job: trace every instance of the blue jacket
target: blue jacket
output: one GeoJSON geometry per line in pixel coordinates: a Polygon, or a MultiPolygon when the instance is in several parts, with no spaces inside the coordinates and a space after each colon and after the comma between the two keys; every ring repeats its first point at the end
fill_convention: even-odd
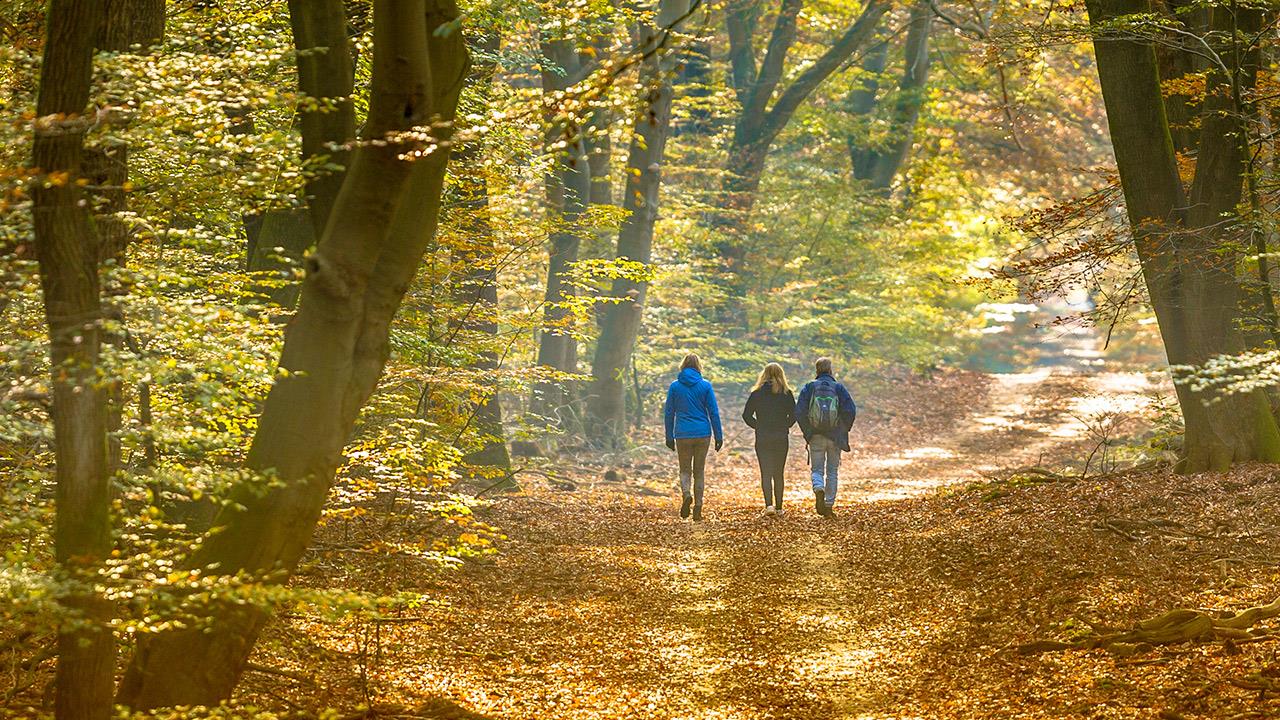
{"type": "Polygon", "coordinates": [[[715,437],[717,444],[723,441],[721,422],[716,398],[711,385],[696,369],[686,368],[680,372],[677,380],[670,385],[664,407],[665,429],[666,440],[715,437]]]}
{"type": "Polygon", "coordinates": [[[856,406],[846,388],[829,374],[825,373],[814,380],[805,385],[797,399],[795,415],[807,443],[814,433],[809,421],[809,406],[815,386],[818,382],[830,383],[835,386],[838,403],[839,420],[837,428],[825,434],[832,439],[841,450],[850,451],[849,432],[856,418],[856,406]]]}

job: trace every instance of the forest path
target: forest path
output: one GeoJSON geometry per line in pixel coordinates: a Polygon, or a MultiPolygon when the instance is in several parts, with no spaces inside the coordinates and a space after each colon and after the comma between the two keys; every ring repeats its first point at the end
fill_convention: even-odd
{"type": "MultiPolygon", "coordinates": [[[[1163,557],[1154,562],[1090,525],[1089,515],[1117,504],[1123,511],[1145,500],[1107,498],[1125,488],[1068,482],[1038,486],[1033,493],[936,492],[1001,468],[1079,460],[1093,445],[1080,418],[1099,408],[1109,411],[1138,406],[1149,388],[1140,376],[1045,373],[1006,376],[953,376],[894,389],[896,406],[868,397],[845,472],[835,520],[815,516],[801,449],[790,457],[785,516],[762,516],[754,458],[741,439],[709,463],[706,521],[698,523],[678,519],[667,452],[634,459],[625,482],[604,482],[583,454],[556,465],[577,484],[574,491],[556,490],[529,477],[524,491],[496,499],[480,516],[509,534],[492,562],[474,562],[435,580],[410,581],[404,572],[383,579],[433,598],[410,623],[383,625],[379,641],[391,658],[370,672],[373,697],[444,697],[491,718],[861,718],[1155,717],[1134,707],[1150,707],[1167,692],[1159,682],[1128,689],[1130,706],[1102,702],[1115,689],[1074,664],[1107,662],[1077,655],[1022,658],[1008,648],[1039,637],[1082,603],[1094,617],[1134,608],[1165,584],[1209,581],[1163,557]]],[[[339,645],[351,654],[349,635],[339,645]]]]}

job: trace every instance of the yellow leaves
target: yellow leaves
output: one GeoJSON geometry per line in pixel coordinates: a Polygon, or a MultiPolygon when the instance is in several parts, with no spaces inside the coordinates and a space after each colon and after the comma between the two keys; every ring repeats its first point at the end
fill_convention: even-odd
{"type": "Polygon", "coordinates": [[[1203,100],[1206,88],[1206,73],[1192,73],[1179,77],[1161,81],[1161,93],[1166,97],[1182,96],[1190,102],[1198,102],[1203,100]]]}

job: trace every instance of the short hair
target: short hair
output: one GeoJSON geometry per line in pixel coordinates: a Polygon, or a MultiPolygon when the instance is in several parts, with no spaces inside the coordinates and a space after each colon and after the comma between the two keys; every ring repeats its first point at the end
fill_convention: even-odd
{"type": "Polygon", "coordinates": [[[702,365],[699,356],[695,353],[689,353],[684,358],[679,369],[683,370],[691,368],[697,370],[700,374],[702,371],[702,365]]]}
{"type": "Polygon", "coordinates": [[[828,357],[820,357],[815,362],[815,372],[817,375],[828,374],[832,374],[832,360],[828,357]]]}

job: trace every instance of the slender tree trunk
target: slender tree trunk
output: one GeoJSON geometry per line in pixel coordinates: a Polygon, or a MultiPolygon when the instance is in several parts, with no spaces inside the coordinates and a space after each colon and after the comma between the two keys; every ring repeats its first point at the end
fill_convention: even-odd
{"type": "MultiPolygon", "coordinates": [[[[537,364],[564,373],[577,373],[577,347],[572,332],[573,314],[565,306],[576,293],[568,281],[569,268],[578,258],[585,232],[582,225],[591,195],[590,163],[582,129],[555,117],[556,110],[549,110],[547,146],[555,154],[555,162],[546,179],[547,209],[551,226],[543,324],[539,339],[537,364]]],[[[544,96],[550,99],[573,85],[583,74],[580,59],[569,40],[544,40],[543,53],[554,66],[543,68],[542,75],[544,96]]],[[[541,382],[534,385],[532,406],[535,412],[554,419],[565,427],[575,420],[573,389],[561,382],[541,382]]]]}
{"type": "MultiPolygon", "coordinates": [[[[650,262],[654,227],[657,217],[665,148],[671,132],[671,110],[674,94],[673,81],[677,60],[675,52],[656,52],[642,64],[640,85],[648,94],[633,121],[633,137],[629,149],[623,207],[627,211],[618,235],[617,258],[646,263],[650,262]]],[[[588,428],[595,440],[610,445],[618,445],[625,434],[625,374],[630,366],[635,343],[640,327],[648,283],[624,279],[614,280],[611,296],[628,299],[624,302],[608,305],[603,315],[593,366],[588,410],[591,421],[588,428]]],[[[645,24],[641,29],[641,48],[656,48],[662,45],[667,28],[689,12],[690,0],[662,0],[654,24],[645,24]]]]}
{"type": "Polygon", "coordinates": [[[916,128],[927,90],[930,61],[929,42],[934,16],[930,3],[926,0],[912,5],[903,52],[903,69],[890,117],[890,141],[882,147],[865,150],[860,158],[855,157],[855,177],[866,180],[872,189],[886,195],[906,160],[913,142],[916,128]]]}
{"type": "MultiPolygon", "coordinates": [[[[283,277],[293,269],[322,234],[343,182],[346,167],[350,160],[349,146],[356,136],[354,108],[352,103],[354,63],[349,40],[346,8],[343,0],[320,0],[306,3],[305,13],[300,5],[305,0],[290,0],[290,21],[296,49],[299,90],[307,99],[297,110],[302,139],[301,156],[311,173],[306,183],[307,207],[273,210],[261,215],[246,216],[244,223],[247,241],[246,267],[249,271],[270,273],[283,277]]],[[[297,305],[301,289],[297,283],[290,282],[284,285],[264,286],[258,290],[274,304],[291,309],[297,305]]],[[[253,121],[246,118],[233,132],[253,132],[253,121]]]]}
{"type": "MultiPolygon", "coordinates": [[[[122,215],[128,210],[127,184],[129,177],[129,146],[117,138],[106,138],[101,144],[84,148],[83,170],[92,192],[94,226],[98,240],[98,260],[119,269],[125,266],[128,247],[134,234],[122,215]]],[[[106,11],[97,33],[95,43],[99,51],[127,54],[136,48],[143,52],[163,39],[165,20],[165,0],[104,0],[106,11]]],[[[118,472],[123,462],[120,435],[123,424],[125,395],[122,381],[116,376],[110,379],[106,387],[108,398],[108,434],[110,474],[118,472]]],[[[107,332],[102,339],[105,344],[123,349],[126,343],[123,332],[107,332]]],[[[103,312],[122,326],[125,318],[118,303],[107,303],[103,312]]],[[[105,294],[109,297],[117,294],[117,287],[108,287],[105,294]]],[[[112,99],[114,104],[125,99],[112,99]]]]}
{"type": "MultiPolygon", "coordinates": [[[[498,299],[498,253],[490,216],[487,172],[482,163],[483,139],[475,139],[455,152],[455,165],[458,169],[457,183],[461,209],[467,213],[466,222],[470,236],[467,248],[460,252],[457,261],[464,267],[463,276],[455,289],[455,300],[464,308],[463,329],[484,336],[487,346],[470,365],[480,376],[490,376],[500,365],[499,355],[492,346],[498,335],[497,309],[498,299]]],[[[463,459],[468,465],[509,470],[511,462],[505,441],[502,407],[495,387],[491,393],[472,404],[470,424],[481,438],[482,445],[463,459]]],[[[488,105],[500,42],[496,34],[486,33],[476,46],[484,59],[474,65],[468,81],[483,105],[488,105]]]]}
{"type": "MultiPolygon", "coordinates": [[[[1221,105],[1230,102],[1230,93],[1211,92],[1203,112],[1195,181],[1189,198],[1185,195],[1178,172],[1177,159],[1161,93],[1156,55],[1150,41],[1115,36],[1115,30],[1104,30],[1094,43],[1103,95],[1135,245],[1170,363],[1198,366],[1216,356],[1236,352],[1242,348],[1237,321],[1238,282],[1235,276],[1235,256],[1222,240],[1223,215],[1232,215],[1240,198],[1244,157],[1239,114],[1221,105]]],[[[1234,460],[1280,460],[1280,432],[1264,395],[1254,392],[1218,398],[1179,382],[1177,392],[1185,424],[1185,457],[1179,468],[1188,472],[1227,468],[1234,460]]],[[[1116,18],[1151,11],[1146,0],[1088,0],[1089,21],[1099,29],[1116,18]]]]}
{"type": "MultiPolygon", "coordinates": [[[[247,460],[249,469],[275,477],[270,488],[254,481],[238,488],[186,565],[219,576],[244,574],[272,584],[286,581],[307,547],[358,412],[373,391],[388,356],[388,328],[433,234],[448,153],[447,143],[413,162],[403,158],[419,149],[404,139],[361,146],[355,152],[317,250],[308,257],[300,307],[287,332],[280,364],[288,373],[275,382],[267,398],[247,460]],[[412,175],[414,199],[427,207],[411,209],[423,223],[420,233],[402,236],[391,233],[412,175]]],[[[366,138],[379,140],[410,128],[453,119],[467,64],[466,48],[456,24],[458,9],[448,0],[375,0],[373,70],[366,138]]],[[[208,620],[208,626],[164,631],[141,641],[121,687],[120,701],[138,710],[170,705],[214,704],[230,696],[268,613],[264,607],[213,602],[190,610],[208,620]]],[[[299,3],[294,12],[309,13],[315,6],[299,3]]]]}
{"type": "Polygon", "coordinates": [[[344,171],[350,155],[347,145],[355,138],[355,117],[352,99],[354,66],[347,31],[346,9],[343,0],[289,0],[291,26],[298,55],[297,68],[300,92],[317,103],[307,103],[300,111],[303,161],[314,166],[322,162],[333,167],[313,176],[307,182],[309,218],[314,228],[314,237],[322,237],[331,210],[342,187],[344,171]]]}
{"type": "Polygon", "coordinates": [[[110,717],[115,653],[110,603],[94,590],[97,574],[111,547],[107,396],[97,377],[101,339],[102,309],[98,270],[98,245],[80,184],[95,35],[102,21],[102,5],[94,0],[52,0],[47,13],[47,34],[40,79],[33,145],[33,166],[52,180],[33,184],[33,215],[36,247],[50,342],[56,490],[55,554],[68,587],[61,599],[67,615],[58,634],[55,713],[60,720],[105,719],[110,717]]]}
{"type": "Polygon", "coordinates": [[[869,174],[869,168],[874,163],[875,153],[869,148],[865,139],[870,133],[873,115],[879,104],[880,76],[886,70],[890,46],[889,39],[881,37],[864,56],[859,68],[865,76],[860,85],[849,94],[847,101],[847,111],[856,124],[846,139],[854,179],[865,179],[869,174]]]}

